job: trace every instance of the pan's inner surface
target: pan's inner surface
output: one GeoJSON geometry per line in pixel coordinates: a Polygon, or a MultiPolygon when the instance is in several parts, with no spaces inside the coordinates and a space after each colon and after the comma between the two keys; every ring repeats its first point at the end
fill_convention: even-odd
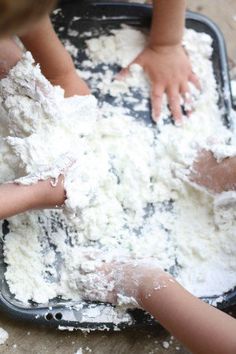
{"type": "MultiPolygon", "coordinates": [[[[121,23],[123,23],[141,28],[149,28],[151,17],[151,10],[148,6],[120,4],[99,4],[85,5],[81,6],[71,2],[63,4],[62,12],[57,13],[53,18],[56,29],[60,37],[64,40],[69,39],[72,44],[79,49],[79,54],[75,64],[80,68],[80,63],[85,57],[84,49],[85,47],[85,41],[89,36],[70,37],[68,33],[68,28],[76,30],[81,34],[85,32],[92,31],[92,36],[104,33],[108,33],[111,28],[119,28],[121,23]],[[79,19],[72,21],[75,16],[79,19]]],[[[31,303],[27,308],[17,301],[10,292],[4,277],[5,266],[3,258],[2,242],[0,246],[1,259],[0,268],[1,290],[2,296],[0,305],[7,311],[11,312],[14,316],[34,320],[39,320],[44,323],[68,325],[83,327],[97,328],[101,326],[101,323],[82,323],[82,313],[92,306],[103,306],[105,305],[89,304],[85,303],[79,310],[71,310],[69,306],[73,306],[73,304],[66,303],[58,298],[45,305],[39,305],[31,303]],[[53,309],[48,311],[48,306],[53,309]],[[51,313],[52,317],[47,314],[51,313]]],[[[225,115],[225,121],[227,125],[231,106],[231,100],[230,95],[226,97],[225,92],[230,91],[228,77],[226,55],[221,36],[214,27],[204,19],[199,16],[189,13],[187,17],[186,26],[200,32],[204,32],[210,35],[213,39],[213,55],[212,59],[219,92],[219,106],[224,109],[225,115]]],[[[121,326],[125,326],[129,321],[136,325],[153,322],[152,320],[142,312],[138,311],[134,311],[121,326]]],[[[236,301],[235,292],[232,291],[224,297],[224,301],[219,306],[223,307],[232,304],[236,301]]],[[[138,118],[146,120],[150,123],[150,113],[142,113],[138,118]]],[[[7,234],[7,223],[3,224],[3,234],[7,234]]],[[[112,317],[110,323],[105,325],[112,326],[112,317]]],[[[216,299],[208,299],[209,302],[216,299]]]]}

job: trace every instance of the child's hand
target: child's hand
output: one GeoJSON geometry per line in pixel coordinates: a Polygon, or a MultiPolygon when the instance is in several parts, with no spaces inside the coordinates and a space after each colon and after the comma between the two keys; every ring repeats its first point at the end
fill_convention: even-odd
{"type": "Polygon", "coordinates": [[[63,73],[63,74],[53,78],[50,78],[50,82],[54,85],[58,85],[62,87],[65,91],[65,97],[68,97],[76,95],[88,95],[90,94],[90,90],[85,81],[79,77],[74,68],[69,72],[63,73]]]}
{"type": "MultiPolygon", "coordinates": [[[[175,121],[177,123],[181,122],[182,115],[180,103],[180,95],[186,100],[186,95],[189,91],[188,82],[192,82],[200,90],[200,84],[195,74],[193,73],[189,59],[183,47],[180,45],[164,46],[148,46],[143,51],[133,62],[141,65],[151,81],[152,87],[151,99],[152,103],[152,119],[157,122],[161,112],[163,94],[167,93],[169,105],[175,121]]],[[[128,67],[120,73],[126,75],[128,72],[128,67]]]]}
{"type": "Polygon", "coordinates": [[[85,256],[85,261],[81,261],[81,266],[76,284],[84,299],[94,301],[108,302],[116,305],[122,297],[129,298],[131,304],[135,304],[137,307],[142,306],[142,299],[144,296],[148,296],[155,291],[165,287],[166,280],[170,278],[168,274],[161,270],[155,260],[146,259],[140,260],[135,260],[127,258],[122,259],[122,256],[118,256],[110,261],[103,261],[102,254],[96,253],[92,250],[87,254],[88,250],[85,249],[85,255],[81,254],[81,258],[85,256]]]}
{"type": "Polygon", "coordinates": [[[218,163],[211,151],[202,150],[193,165],[191,174],[190,179],[193,182],[205,187],[209,190],[213,192],[220,193],[224,191],[235,190],[236,188],[236,157],[228,158],[224,159],[222,162],[218,163]]]}

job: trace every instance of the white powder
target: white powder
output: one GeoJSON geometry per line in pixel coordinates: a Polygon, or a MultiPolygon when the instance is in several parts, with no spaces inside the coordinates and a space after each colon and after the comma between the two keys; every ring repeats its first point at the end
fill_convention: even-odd
{"type": "MultiPolygon", "coordinates": [[[[143,111],[148,101],[149,84],[142,70],[135,65],[130,77],[109,89],[113,73],[106,70],[90,81],[95,84],[99,81],[101,92],[109,92],[117,98],[115,106],[101,101],[98,109],[96,99],[91,96],[64,99],[62,90],[51,86],[34,64],[28,52],[11,72],[8,77],[0,82],[1,113],[1,182],[18,178],[23,183],[35,182],[38,178],[57,177],[61,170],[66,170],[65,185],[68,197],[65,211],[34,211],[10,218],[10,232],[5,238],[4,251],[7,268],[5,276],[15,297],[25,303],[31,299],[40,303],[47,303],[49,299],[59,295],[66,299],[81,300],[81,294],[78,288],[79,281],[89,265],[83,255],[88,246],[95,250],[102,249],[109,260],[115,255],[123,255],[138,259],[150,257],[156,259],[160,267],[173,271],[184,286],[198,296],[220,295],[236,285],[236,275],[235,240],[233,236],[235,228],[234,220],[225,209],[219,208],[215,198],[201,190],[196,189],[179,176],[190,167],[199,147],[221,144],[221,151],[232,135],[223,125],[220,111],[217,105],[218,96],[210,58],[212,50],[210,36],[189,30],[185,34],[184,43],[203,88],[201,95],[195,95],[195,109],[190,119],[185,117],[183,126],[178,128],[171,124],[163,124],[164,120],[168,120],[169,112],[165,102],[162,113],[162,119],[157,128],[145,124],[133,118],[133,111],[118,106],[124,103],[135,103],[137,111],[143,111]],[[144,100],[137,100],[132,90],[141,86],[144,100]],[[128,95],[123,95],[125,89],[128,95]]],[[[140,52],[145,44],[146,37],[138,31],[125,27],[120,30],[114,30],[112,36],[103,36],[87,42],[87,53],[93,63],[118,63],[123,67],[140,52]]],[[[85,69],[89,73],[90,63],[85,69]]]]}
{"type": "Polygon", "coordinates": [[[231,83],[232,96],[234,104],[236,104],[236,80],[232,80],[231,83]]]}
{"type": "MultiPolygon", "coordinates": [[[[72,56],[72,57],[77,58],[78,54],[78,48],[73,45],[69,40],[63,40],[63,43],[66,49],[72,56]]],[[[75,32],[70,33],[70,35],[74,36],[78,35],[78,32],[74,31],[75,32]]]]}
{"type": "Polygon", "coordinates": [[[68,30],[68,35],[71,37],[78,37],[79,36],[79,32],[75,30],[69,29],[68,30]]]}
{"type": "Polygon", "coordinates": [[[79,348],[76,352],[75,354],[83,354],[83,352],[82,348],[79,348]]]}
{"type": "Polygon", "coordinates": [[[0,328],[0,345],[3,345],[5,343],[9,336],[7,331],[2,328],[0,328]]]}
{"type": "Polygon", "coordinates": [[[168,349],[170,345],[169,342],[165,341],[162,343],[163,348],[168,349]]]}
{"type": "Polygon", "coordinates": [[[117,29],[111,31],[112,35],[108,36],[104,35],[97,38],[93,38],[87,41],[87,53],[95,64],[102,63],[117,64],[124,68],[133,61],[136,57],[142,50],[146,43],[146,36],[140,31],[125,25],[123,25],[121,30],[115,30],[117,29]]]}

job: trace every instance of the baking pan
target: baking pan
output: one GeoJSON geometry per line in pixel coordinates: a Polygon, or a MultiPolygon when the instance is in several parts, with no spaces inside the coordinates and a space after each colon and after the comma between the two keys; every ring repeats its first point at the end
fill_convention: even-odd
{"type": "MultiPolygon", "coordinates": [[[[9,290],[8,286],[5,280],[4,274],[6,267],[3,256],[3,241],[0,241],[0,309],[8,314],[15,319],[30,321],[40,325],[44,325],[66,329],[78,328],[84,330],[91,330],[120,329],[130,327],[138,327],[157,324],[149,315],[140,310],[127,311],[122,321],[119,320],[119,316],[111,305],[85,302],[81,304],[69,301],[64,301],[60,298],[52,299],[48,304],[43,304],[29,303],[27,306],[16,300],[9,290]],[[98,316],[90,316],[95,308],[98,316]],[[102,314],[106,313],[106,321],[102,314]]],[[[150,5],[110,2],[106,2],[64,1],[61,5],[61,11],[57,11],[57,14],[53,16],[53,21],[56,29],[62,39],[69,39],[79,50],[78,58],[74,61],[79,68],[79,62],[85,59],[85,39],[81,37],[70,37],[68,33],[68,28],[73,29],[80,33],[91,31],[98,33],[105,32],[112,28],[119,28],[122,23],[141,28],[146,28],[150,27],[151,17],[152,11],[150,5]],[[76,16],[77,20],[72,19],[76,16]]],[[[213,53],[212,58],[214,69],[214,73],[218,84],[219,100],[219,106],[221,107],[224,121],[230,128],[230,114],[232,107],[232,103],[226,51],[224,40],[222,34],[216,25],[206,17],[192,12],[187,12],[186,17],[186,26],[200,32],[204,32],[210,35],[213,40],[213,53]]],[[[220,297],[204,298],[205,301],[216,304],[219,308],[224,309],[236,303],[236,289],[220,297]]],[[[3,237],[8,231],[7,222],[4,222],[2,231],[3,237]]],[[[150,116],[146,119],[150,120],[150,116]]]]}

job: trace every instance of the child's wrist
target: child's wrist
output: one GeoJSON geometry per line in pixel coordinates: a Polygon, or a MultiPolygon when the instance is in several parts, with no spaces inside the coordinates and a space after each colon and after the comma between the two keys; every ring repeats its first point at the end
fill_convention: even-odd
{"type": "Polygon", "coordinates": [[[173,36],[169,37],[164,37],[162,34],[158,35],[155,33],[151,33],[150,37],[149,38],[149,43],[150,45],[155,47],[156,46],[160,47],[164,46],[170,47],[174,46],[178,46],[182,45],[183,35],[174,37],[173,36]]]}
{"type": "Polygon", "coordinates": [[[34,191],[32,202],[33,200],[33,204],[32,208],[53,208],[58,206],[59,207],[63,205],[65,201],[66,197],[66,195],[64,187],[64,176],[62,175],[61,174],[56,182],[51,178],[46,180],[40,181],[34,186],[34,191]]]}
{"type": "Polygon", "coordinates": [[[144,281],[139,285],[137,301],[141,307],[145,307],[146,302],[152,295],[156,294],[163,289],[167,287],[170,282],[174,282],[174,280],[171,275],[165,272],[160,269],[155,269],[157,270],[151,270],[144,279],[144,281]]]}
{"type": "Polygon", "coordinates": [[[154,42],[150,41],[148,44],[148,48],[152,49],[152,50],[157,52],[168,53],[173,50],[176,49],[182,48],[182,44],[181,42],[173,43],[162,43],[154,42]]]}
{"type": "Polygon", "coordinates": [[[55,185],[55,181],[50,181],[50,201],[49,199],[50,205],[48,206],[55,207],[57,206],[60,207],[64,205],[66,198],[66,194],[64,186],[64,175],[60,175],[58,178],[55,185]]]}
{"type": "Polygon", "coordinates": [[[126,264],[121,264],[121,266],[117,268],[119,276],[119,281],[116,286],[117,293],[121,292],[123,294],[128,297],[134,298],[141,307],[143,307],[143,303],[145,303],[145,299],[150,297],[154,291],[163,287],[171,277],[170,275],[161,269],[159,267],[155,262],[148,260],[141,260],[140,262],[135,261],[131,261],[126,264]]]}

